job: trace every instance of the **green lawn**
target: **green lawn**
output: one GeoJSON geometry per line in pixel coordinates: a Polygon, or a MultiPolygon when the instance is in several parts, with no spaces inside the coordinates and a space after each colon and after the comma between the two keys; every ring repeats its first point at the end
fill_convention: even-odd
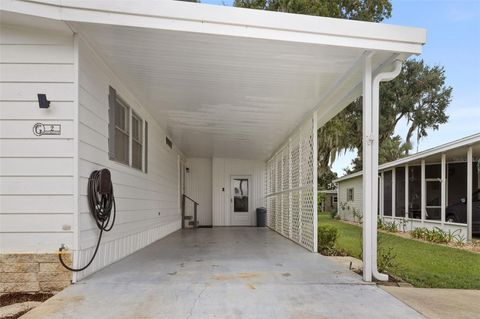
{"type": "MultiPolygon", "coordinates": [[[[397,256],[395,260],[396,267],[388,271],[391,273],[418,287],[453,288],[480,289],[480,254],[454,248],[407,239],[389,234],[379,233],[379,237],[380,241],[384,247],[393,247],[393,253],[397,256]]],[[[319,214],[319,225],[324,224],[334,225],[339,231],[339,237],[337,243],[337,248],[345,251],[350,255],[359,258],[361,254],[361,227],[345,223],[331,218],[329,214],[319,214]]]]}

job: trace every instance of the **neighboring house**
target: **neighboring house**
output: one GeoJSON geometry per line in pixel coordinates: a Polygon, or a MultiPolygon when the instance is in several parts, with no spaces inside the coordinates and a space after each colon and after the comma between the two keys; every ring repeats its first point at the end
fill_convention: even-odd
{"type": "MultiPolygon", "coordinates": [[[[365,92],[364,107],[374,117],[379,108],[371,97],[379,95],[373,79],[390,80],[400,72],[401,61],[421,53],[426,37],[426,30],[400,26],[172,1],[117,1],[5,0],[0,2],[1,25],[0,32],[0,151],[0,249],[3,261],[15,264],[25,262],[25,252],[30,263],[53,263],[40,269],[61,270],[56,254],[61,246],[72,254],[74,268],[84,266],[94,253],[100,232],[89,211],[87,186],[92,170],[110,169],[117,210],[116,223],[112,231],[104,233],[95,259],[88,269],[62,279],[77,281],[180,229],[186,221],[181,212],[192,209],[192,200],[196,202],[199,226],[255,226],[255,207],[267,206],[269,228],[311,251],[317,251],[317,129],[365,92]]],[[[1,283],[4,290],[41,290],[36,280],[22,286],[1,283]]],[[[367,261],[364,280],[372,280],[367,261]]],[[[375,130],[371,120],[364,130],[375,130]]],[[[373,250],[366,240],[364,251],[373,250]]],[[[375,157],[368,162],[374,167],[375,157]]]]}
{"type": "Polygon", "coordinates": [[[362,212],[363,208],[362,176],[361,172],[357,172],[340,178],[334,181],[337,185],[337,198],[338,196],[337,205],[337,211],[341,219],[351,220],[351,221],[355,220],[354,212],[362,212]]]}
{"type": "MultiPolygon", "coordinates": [[[[467,239],[480,235],[480,133],[432,148],[398,160],[380,165],[379,170],[379,204],[378,208],[379,216],[386,221],[394,221],[399,225],[405,225],[405,229],[409,230],[421,226],[432,228],[439,227],[445,230],[458,231],[467,239]]],[[[357,172],[340,178],[334,181],[338,187],[338,211],[341,217],[348,220],[354,220],[356,213],[363,214],[362,189],[363,172],[357,172]]]]}
{"type": "Polygon", "coordinates": [[[336,211],[337,209],[337,191],[336,189],[334,190],[321,190],[318,192],[322,194],[323,198],[320,207],[322,212],[329,212],[336,211]]]}

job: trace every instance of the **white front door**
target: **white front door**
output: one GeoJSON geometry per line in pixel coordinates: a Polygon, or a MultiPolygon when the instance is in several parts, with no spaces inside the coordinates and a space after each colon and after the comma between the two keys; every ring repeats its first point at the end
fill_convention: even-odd
{"type": "Polygon", "coordinates": [[[251,226],[251,202],[250,198],[251,186],[250,182],[251,178],[250,176],[231,176],[231,196],[230,201],[231,205],[231,226],[251,226]]]}

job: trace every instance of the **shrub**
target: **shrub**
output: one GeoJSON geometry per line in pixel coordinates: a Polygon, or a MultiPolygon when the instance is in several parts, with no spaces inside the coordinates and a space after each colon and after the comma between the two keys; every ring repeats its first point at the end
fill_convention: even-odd
{"type": "Polygon", "coordinates": [[[391,269],[395,268],[397,264],[395,262],[396,257],[397,257],[393,252],[393,247],[388,247],[384,248],[382,247],[378,249],[377,262],[379,272],[384,272],[391,269]]]}
{"type": "Polygon", "coordinates": [[[427,228],[423,227],[418,227],[410,231],[410,234],[412,238],[420,239],[424,239],[426,238],[425,234],[428,230],[427,228]]]}
{"type": "Polygon", "coordinates": [[[335,250],[338,233],[338,229],[331,225],[320,225],[318,228],[318,246],[319,252],[325,255],[330,255],[335,254],[335,250]]]}
{"type": "Polygon", "coordinates": [[[378,240],[377,261],[377,265],[379,272],[384,272],[390,270],[391,270],[397,266],[397,263],[394,261],[397,257],[397,255],[393,253],[393,247],[388,246],[388,247],[385,246],[383,237],[379,237],[378,240]]]}
{"type": "Polygon", "coordinates": [[[330,214],[331,218],[334,219],[337,217],[337,211],[335,210],[333,211],[331,211],[330,214]]]}
{"type": "Polygon", "coordinates": [[[382,229],[388,232],[397,232],[397,225],[395,221],[391,221],[393,222],[384,222],[383,225],[382,229]]]}
{"type": "Polygon", "coordinates": [[[353,214],[353,216],[354,222],[357,218],[358,219],[358,223],[360,223],[361,224],[363,220],[363,216],[360,210],[358,210],[355,208],[353,208],[352,212],[353,214]]]}
{"type": "Polygon", "coordinates": [[[379,229],[380,230],[384,228],[384,224],[382,219],[381,217],[377,217],[377,229],[379,229]]]}
{"type": "Polygon", "coordinates": [[[322,211],[322,204],[326,197],[325,193],[318,192],[317,195],[317,208],[319,212],[322,211]]]}
{"type": "Polygon", "coordinates": [[[464,237],[460,235],[461,230],[457,230],[452,232],[451,230],[445,231],[437,227],[430,229],[423,227],[418,227],[410,232],[411,237],[428,241],[436,243],[441,243],[446,244],[454,242],[463,242],[464,237]]]}

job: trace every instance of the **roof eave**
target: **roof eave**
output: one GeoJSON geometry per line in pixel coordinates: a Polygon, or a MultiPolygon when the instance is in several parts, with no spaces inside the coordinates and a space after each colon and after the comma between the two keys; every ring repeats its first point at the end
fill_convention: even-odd
{"type": "Polygon", "coordinates": [[[377,50],[418,54],[422,53],[422,47],[426,40],[426,30],[422,29],[366,22],[274,12],[227,7],[203,5],[173,1],[150,2],[146,1],[102,1],[52,0],[33,1],[17,0],[3,0],[1,4],[1,10],[39,16],[57,20],[127,26],[219,35],[316,44],[360,48],[368,50],[377,50]]]}
{"type": "MultiPolygon", "coordinates": [[[[472,145],[476,143],[480,143],[480,133],[472,135],[444,144],[426,150],[391,162],[385,163],[379,166],[379,171],[384,170],[408,163],[417,160],[431,156],[437,154],[445,152],[459,148],[468,146],[472,145]]],[[[362,175],[364,171],[360,171],[355,173],[343,176],[332,181],[336,183],[354,178],[362,175]]]]}

